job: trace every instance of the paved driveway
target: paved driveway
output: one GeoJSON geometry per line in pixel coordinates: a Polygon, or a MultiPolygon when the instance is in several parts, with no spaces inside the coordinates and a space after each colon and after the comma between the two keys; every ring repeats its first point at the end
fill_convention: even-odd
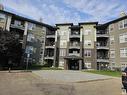
{"type": "Polygon", "coordinates": [[[12,71],[12,73],[5,72],[1,72],[0,70],[0,95],[122,95],[121,92],[121,82],[120,78],[116,78],[108,79],[108,77],[104,76],[99,76],[87,73],[82,72],[68,71],[34,71],[33,73],[29,72],[28,73],[24,72],[18,72],[12,71]],[[101,77],[105,78],[107,80],[103,80],[86,82],[76,83],[78,82],[77,81],[86,80],[90,79],[91,77],[95,79],[102,79],[101,77]],[[50,77],[50,79],[48,80],[42,79],[45,78],[49,78],[47,75],[44,74],[48,74],[50,77]],[[63,81],[68,81],[66,82],[58,82],[61,80],[63,81]],[[56,79],[59,80],[59,81],[53,81],[56,79]],[[45,75],[47,77],[45,77],[41,75],[45,75]],[[79,78],[77,80],[77,77],[81,77],[79,78]],[[52,81],[50,81],[50,80],[55,79],[52,81]],[[71,82],[74,81],[75,81],[77,82],[71,82]],[[71,78],[72,81],[70,81],[71,78]],[[75,76],[76,75],[78,76],[75,76]],[[92,76],[89,76],[90,75],[92,76]]]}
{"type": "Polygon", "coordinates": [[[55,81],[59,82],[57,81],[68,82],[80,82],[89,81],[102,80],[109,79],[113,77],[103,75],[93,74],[85,72],[78,71],[64,70],[41,70],[39,71],[33,71],[33,73],[39,76],[43,79],[51,80],[55,81]]]}

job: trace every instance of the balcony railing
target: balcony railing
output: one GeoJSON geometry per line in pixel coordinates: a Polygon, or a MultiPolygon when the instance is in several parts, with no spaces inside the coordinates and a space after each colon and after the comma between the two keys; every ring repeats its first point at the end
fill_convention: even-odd
{"type": "Polygon", "coordinates": [[[80,38],[80,35],[74,34],[72,35],[68,36],[71,38],[80,38]]]}
{"type": "Polygon", "coordinates": [[[98,44],[97,49],[104,49],[108,50],[109,48],[109,46],[107,45],[99,45],[98,44]]]}
{"type": "Polygon", "coordinates": [[[11,27],[14,28],[20,29],[23,30],[25,29],[24,25],[21,25],[11,24],[11,27]]]}
{"type": "Polygon", "coordinates": [[[55,32],[53,31],[49,31],[51,32],[47,32],[46,35],[49,36],[55,36],[55,32]]]}
{"type": "Polygon", "coordinates": [[[80,53],[69,53],[69,56],[74,56],[72,55],[76,56],[80,56],[80,53]]]}
{"type": "Polygon", "coordinates": [[[53,60],[54,58],[54,56],[45,56],[44,59],[49,59],[53,60]]]}
{"type": "Polygon", "coordinates": [[[106,30],[99,30],[98,29],[97,34],[108,34],[108,31],[106,30]]]}
{"type": "Polygon", "coordinates": [[[55,34],[48,34],[47,33],[46,38],[55,38],[55,34]]]}
{"type": "Polygon", "coordinates": [[[99,58],[98,57],[97,62],[102,62],[109,63],[109,59],[107,58],[102,58],[104,59],[99,58]]]}
{"type": "Polygon", "coordinates": [[[107,34],[97,34],[97,37],[107,37],[108,39],[109,35],[107,34]]]}

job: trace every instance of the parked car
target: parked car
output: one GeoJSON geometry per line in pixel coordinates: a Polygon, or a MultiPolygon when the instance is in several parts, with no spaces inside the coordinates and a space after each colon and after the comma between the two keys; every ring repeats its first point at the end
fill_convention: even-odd
{"type": "Polygon", "coordinates": [[[122,83],[124,88],[122,89],[126,89],[126,93],[127,91],[127,66],[122,72],[122,83]]]}

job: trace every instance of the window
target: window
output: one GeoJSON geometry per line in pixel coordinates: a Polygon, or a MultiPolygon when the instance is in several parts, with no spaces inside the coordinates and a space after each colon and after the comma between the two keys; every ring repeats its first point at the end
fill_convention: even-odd
{"type": "Polygon", "coordinates": [[[127,57],[127,48],[120,48],[120,57],[127,57]]]}
{"type": "Polygon", "coordinates": [[[84,40],[84,45],[87,46],[91,46],[91,41],[90,40],[86,40],[85,42],[84,40]]]}
{"type": "Polygon", "coordinates": [[[114,27],[114,24],[112,24],[109,26],[109,30],[110,32],[113,31],[114,27]]]}
{"type": "Polygon", "coordinates": [[[115,58],[115,50],[110,50],[110,58],[115,58]]]}
{"type": "Polygon", "coordinates": [[[89,69],[91,68],[91,63],[85,63],[85,67],[89,69]]]}
{"type": "Polygon", "coordinates": [[[91,30],[85,30],[84,35],[88,35],[91,34],[91,30]]]}
{"type": "Polygon", "coordinates": [[[60,56],[65,56],[66,54],[66,49],[60,49],[60,56]]]}
{"type": "Polygon", "coordinates": [[[124,22],[124,28],[127,28],[127,19],[125,19],[124,22]]]}
{"type": "Polygon", "coordinates": [[[85,57],[91,57],[91,50],[85,50],[84,53],[85,57]]]}
{"type": "Polygon", "coordinates": [[[119,29],[127,28],[127,19],[120,21],[119,24],[119,29]]]}
{"type": "Polygon", "coordinates": [[[36,25],[32,23],[28,23],[28,30],[33,30],[36,26],[36,25]]]}
{"type": "Polygon", "coordinates": [[[111,45],[114,44],[114,36],[111,36],[110,39],[110,43],[111,45]]]}
{"type": "Polygon", "coordinates": [[[15,20],[14,24],[17,25],[21,25],[21,21],[15,20]]]}
{"type": "Polygon", "coordinates": [[[0,12],[0,22],[4,22],[5,20],[5,14],[1,14],[0,12]]]}
{"type": "Polygon", "coordinates": [[[33,42],[35,38],[34,35],[29,33],[27,37],[27,41],[32,42],[33,42]]]}
{"type": "Polygon", "coordinates": [[[123,21],[120,21],[119,24],[119,29],[123,29],[124,28],[123,23],[123,21]]]}
{"type": "Polygon", "coordinates": [[[127,42],[127,33],[122,33],[124,34],[120,34],[119,37],[119,42],[121,43],[123,43],[127,42]]]}

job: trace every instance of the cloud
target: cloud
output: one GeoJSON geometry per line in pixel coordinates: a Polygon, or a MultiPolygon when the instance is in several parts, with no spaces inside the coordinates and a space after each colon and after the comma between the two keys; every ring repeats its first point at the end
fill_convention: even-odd
{"type": "Polygon", "coordinates": [[[19,14],[20,13],[25,16],[29,17],[36,20],[39,20],[40,16],[43,20],[43,22],[50,24],[60,23],[71,22],[76,23],[86,21],[98,21],[102,23],[103,22],[107,22],[107,21],[118,17],[118,14],[122,11],[127,11],[127,1],[125,0],[62,0],[64,1],[56,0],[2,0],[3,5],[5,6],[7,10],[12,11],[12,9],[15,13],[19,14]]]}
{"type": "Polygon", "coordinates": [[[127,11],[127,7],[126,4],[127,6],[127,1],[125,0],[64,0],[64,4],[65,3],[69,6],[67,7],[75,8],[75,10],[77,10],[86,14],[91,15],[91,17],[87,20],[96,20],[102,22],[109,20],[111,18],[116,18],[121,11],[127,11]]]}
{"type": "Polygon", "coordinates": [[[51,3],[53,2],[43,3],[44,2],[40,0],[36,0],[38,1],[35,3],[29,2],[32,0],[17,0],[19,1],[13,0],[14,1],[8,0],[3,0],[3,5],[9,9],[9,8],[14,10],[15,11],[19,13],[19,12],[34,19],[39,20],[40,16],[42,18],[45,23],[53,24],[57,23],[72,22],[76,23],[77,21],[81,21],[80,15],[78,13],[74,12],[75,13],[70,13],[70,10],[66,10],[63,8],[59,7],[54,4],[56,2],[51,3]]]}

